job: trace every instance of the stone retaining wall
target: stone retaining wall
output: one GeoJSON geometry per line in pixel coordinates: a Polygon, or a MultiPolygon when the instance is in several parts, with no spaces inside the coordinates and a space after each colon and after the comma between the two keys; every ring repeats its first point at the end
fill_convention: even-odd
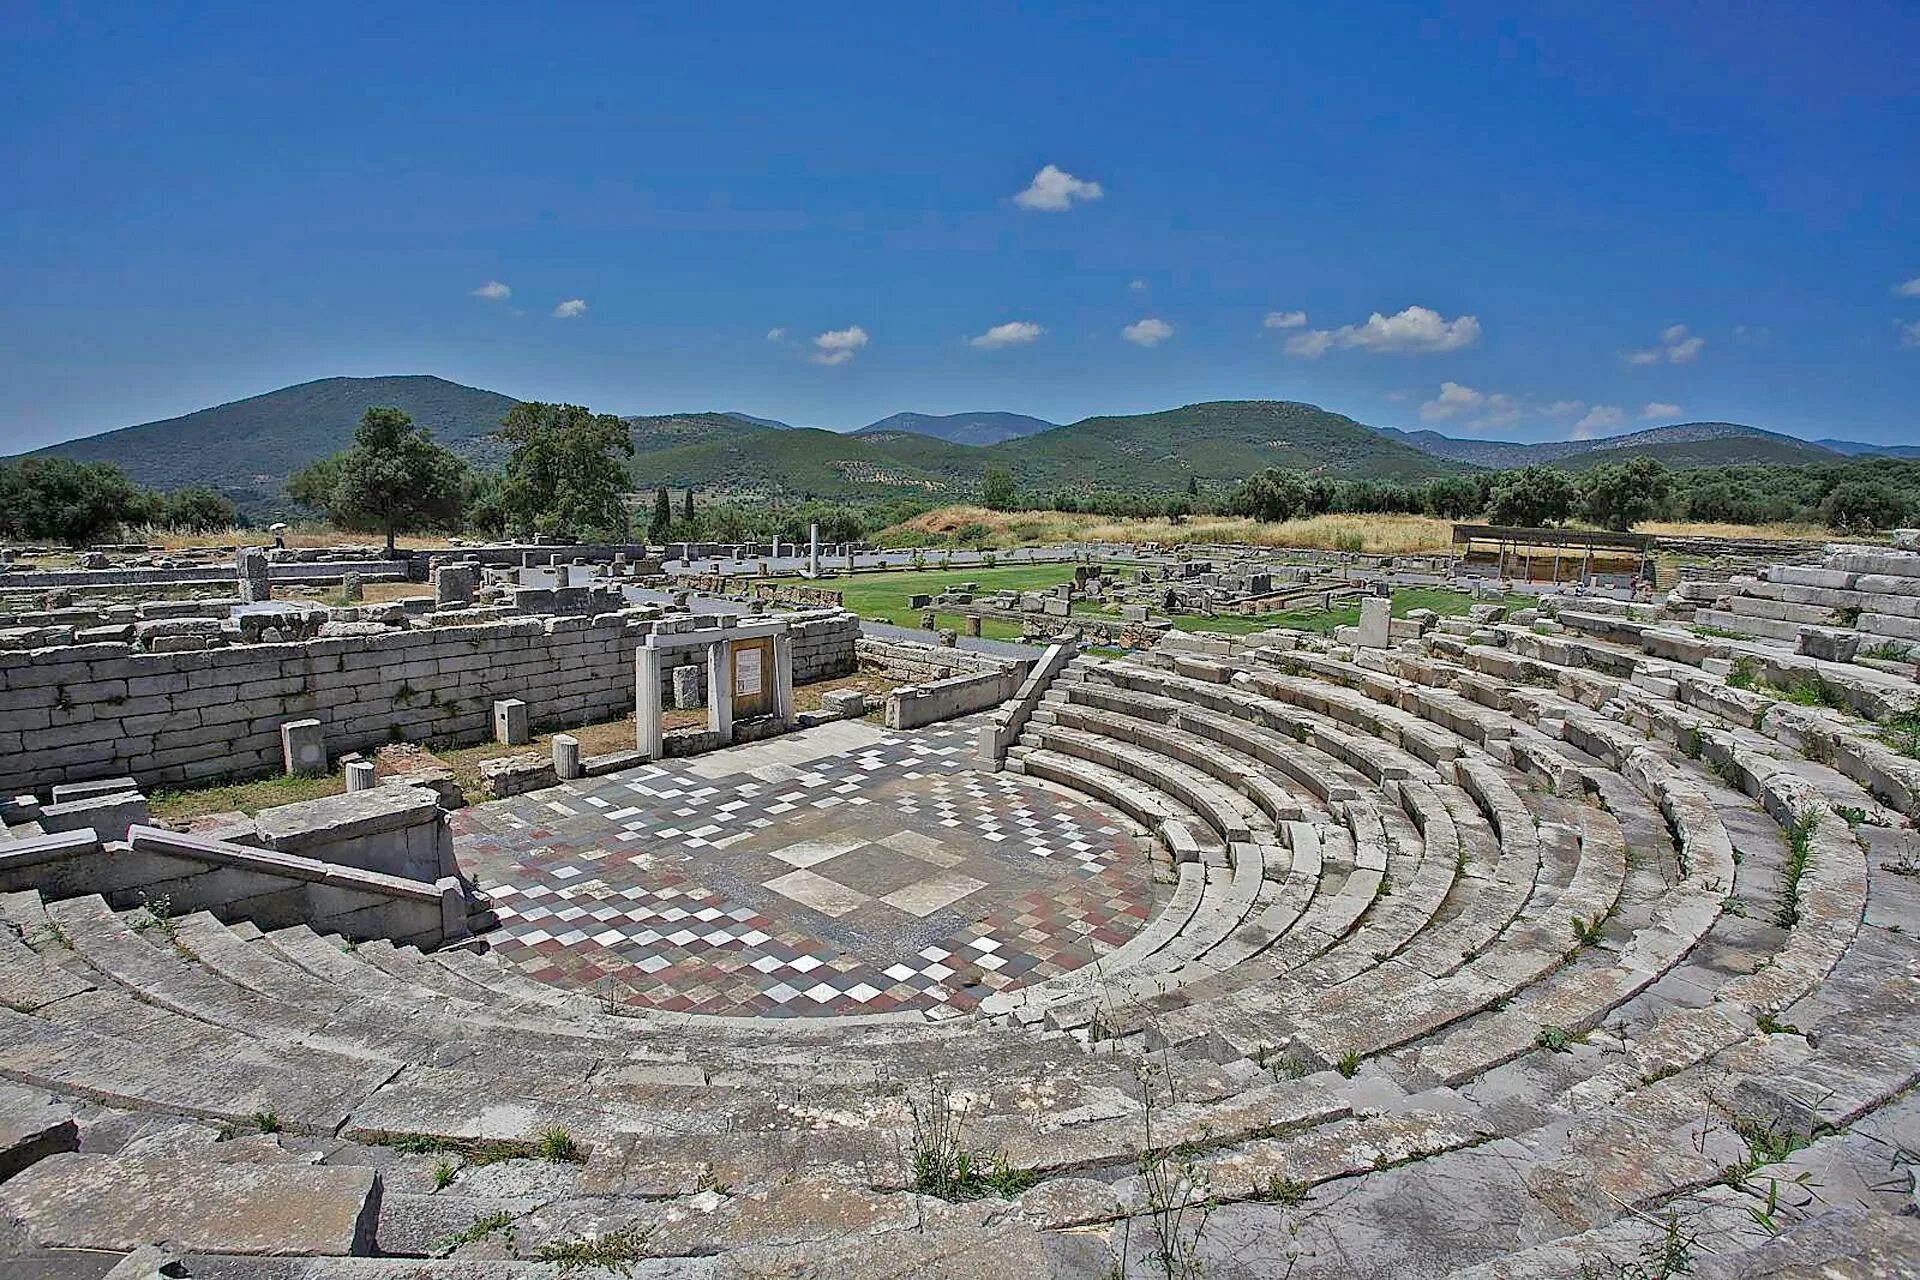
{"type": "MultiPolygon", "coordinates": [[[[471,744],[488,739],[493,701],[514,697],[526,701],[536,727],[565,727],[610,719],[632,711],[635,648],[657,624],[628,612],[589,618],[527,618],[363,636],[171,653],[141,653],[124,644],[99,644],[0,653],[0,792],[17,794],[89,777],[129,775],[147,788],[280,771],[279,725],[293,719],[319,719],[330,756],[401,740],[471,744]]],[[[804,684],[853,672],[858,619],[840,611],[793,614],[794,681],[804,684]]]]}
{"type": "Polygon", "coordinates": [[[178,915],[206,909],[224,921],[249,920],[265,930],[300,925],[358,941],[379,938],[429,949],[466,935],[467,904],[460,881],[452,877],[426,882],[137,825],[126,842],[102,843],[91,830],[0,843],[0,891],[36,890],[47,900],[99,893],[116,911],[163,903],[165,911],[178,915]]]}

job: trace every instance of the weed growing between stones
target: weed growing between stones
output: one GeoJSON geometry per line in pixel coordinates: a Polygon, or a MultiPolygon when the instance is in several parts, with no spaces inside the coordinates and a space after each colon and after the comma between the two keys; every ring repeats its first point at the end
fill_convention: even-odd
{"type": "Polygon", "coordinates": [[[1866,658],[1897,663],[1914,661],[1914,651],[1912,647],[1904,643],[1893,641],[1887,641],[1858,651],[1858,656],[1866,658]]]}
{"type": "Polygon", "coordinates": [[[1759,667],[1752,657],[1742,656],[1733,659],[1731,669],[1725,681],[1730,688],[1752,691],[1759,680],[1759,667]]]}
{"type": "Polygon", "coordinates": [[[441,1160],[436,1167],[434,1175],[434,1186],[436,1191],[447,1188],[454,1182],[457,1171],[456,1167],[451,1161],[441,1160]]]}
{"type": "Polygon", "coordinates": [[[1357,1052],[1350,1050],[1342,1054],[1336,1065],[1336,1069],[1341,1076],[1351,1079],[1357,1072],[1361,1060],[1357,1052]]]}
{"type": "Polygon", "coordinates": [[[251,1118],[258,1131],[263,1134],[271,1134],[279,1132],[282,1127],[280,1120],[273,1111],[259,1111],[252,1114],[251,1118]]]}
{"type": "Polygon", "coordinates": [[[1907,712],[1890,718],[1882,723],[1880,735],[1883,742],[1899,754],[1912,758],[1920,758],[1920,713],[1907,712]]]}
{"type": "Polygon", "coordinates": [[[1578,946],[1582,948],[1595,946],[1603,939],[1605,922],[1603,918],[1596,918],[1590,922],[1576,915],[1571,921],[1572,932],[1578,946]]]}
{"type": "Polygon", "coordinates": [[[1561,1026],[1547,1025],[1541,1027],[1536,1034],[1535,1041],[1536,1046],[1555,1053],[1571,1053],[1571,1045],[1581,1039],[1561,1026]]]}
{"type": "Polygon", "coordinates": [[[1693,1251],[1697,1242],[1697,1236],[1682,1233],[1676,1217],[1669,1217],[1660,1238],[1642,1246],[1636,1261],[1624,1264],[1604,1259],[1583,1261],[1577,1273],[1578,1280],[1668,1280],[1672,1277],[1691,1274],[1693,1270],[1693,1251]]]}
{"type": "Polygon", "coordinates": [[[586,1155],[563,1130],[556,1128],[548,1131],[535,1141],[500,1139],[451,1139],[415,1134],[381,1134],[368,1139],[369,1145],[385,1146],[403,1153],[420,1155],[447,1154],[459,1157],[466,1165],[483,1166],[513,1159],[545,1159],[558,1162],[586,1163],[586,1155]],[[546,1147],[550,1134],[555,1138],[551,1148],[546,1147]]]}
{"type": "Polygon", "coordinates": [[[1783,885],[1781,901],[1775,912],[1775,923],[1784,928],[1791,928],[1800,921],[1802,913],[1800,883],[1810,857],[1812,836],[1818,824],[1819,814],[1810,812],[1795,819],[1787,831],[1790,844],[1790,854],[1783,873],[1783,885]]]}
{"type": "Polygon", "coordinates": [[[575,1142],[564,1128],[550,1127],[542,1131],[535,1144],[536,1155],[549,1163],[584,1163],[585,1158],[575,1142]]]}
{"type": "Polygon", "coordinates": [[[485,1240],[496,1233],[504,1233],[505,1242],[509,1253],[517,1255],[517,1236],[511,1215],[507,1211],[501,1210],[489,1215],[475,1217],[467,1228],[439,1242],[435,1249],[436,1253],[445,1254],[463,1245],[485,1240]]]}
{"type": "MultiPolygon", "coordinates": [[[[1155,1145],[1153,1120],[1159,1102],[1157,1082],[1166,1072],[1144,1063],[1137,1068],[1143,1103],[1143,1144],[1137,1155],[1138,1174],[1145,1196],[1151,1240],[1147,1257],[1156,1275],[1165,1280],[1205,1280],[1205,1266],[1199,1250],[1214,1207],[1206,1172],[1197,1163],[1192,1145],[1182,1143],[1166,1150],[1155,1145]]],[[[1122,1241],[1109,1275],[1112,1280],[1128,1280],[1131,1251],[1132,1217],[1122,1219],[1122,1241]]],[[[1170,1079],[1168,1101],[1172,1101],[1170,1079]]]]}
{"type": "Polygon", "coordinates": [[[630,1277],[633,1265],[652,1256],[650,1243],[655,1227],[631,1226],[596,1237],[582,1237],[565,1241],[549,1241],[532,1254],[535,1261],[557,1264],[562,1275],[585,1267],[611,1270],[630,1277]]]}
{"type": "Polygon", "coordinates": [[[907,1097],[910,1121],[909,1152],[913,1191],[949,1201],[967,1201],[991,1196],[1010,1199],[1033,1185],[1037,1179],[1031,1171],[1010,1167],[1003,1152],[969,1148],[964,1140],[965,1104],[955,1105],[948,1084],[930,1077],[926,1098],[907,1097]]]}

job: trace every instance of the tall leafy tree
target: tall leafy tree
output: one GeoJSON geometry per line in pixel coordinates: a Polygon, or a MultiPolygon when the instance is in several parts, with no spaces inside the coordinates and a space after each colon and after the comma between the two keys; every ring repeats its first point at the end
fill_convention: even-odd
{"type": "Polygon", "coordinates": [[[1502,472],[1494,481],[1489,492],[1488,516],[1496,525],[1536,527],[1563,523],[1573,515],[1579,500],[1579,492],[1570,476],[1557,469],[1539,466],[1529,466],[1519,470],[1502,472]]]}
{"type": "Polygon", "coordinates": [[[462,514],[466,465],[398,408],[370,407],[357,426],[353,445],[342,453],[315,462],[289,479],[288,491],[298,502],[319,508],[338,528],[381,532],[391,555],[400,531],[457,526],[462,514]]]}
{"type": "Polygon", "coordinates": [[[1282,468],[1267,468],[1249,477],[1230,496],[1228,506],[1231,513],[1248,516],[1260,521],[1284,521],[1306,513],[1317,500],[1314,489],[1300,472],[1282,468]]]}
{"type": "Polygon", "coordinates": [[[595,414],[583,406],[532,402],[517,404],[506,416],[499,436],[511,446],[499,499],[516,531],[626,537],[630,526],[625,498],[629,485],[624,459],[632,457],[633,447],[626,423],[611,414],[595,414]]]}
{"type": "Polygon", "coordinates": [[[1015,482],[1011,473],[1003,467],[992,467],[986,471],[983,478],[982,503],[992,510],[1004,511],[1013,508],[1017,495],[1015,482]]]}
{"type": "Polygon", "coordinates": [[[649,542],[664,543],[670,535],[673,520],[671,499],[667,488],[663,485],[656,489],[653,513],[648,529],[649,542]]]}
{"type": "Polygon", "coordinates": [[[168,528],[197,533],[202,533],[231,528],[237,519],[237,512],[233,503],[216,490],[202,485],[177,490],[165,495],[163,518],[168,528]]]}
{"type": "Polygon", "coordinates": [[[1666,502],[1671,486],[1671,477],[1666,467],[1656,460],[1641,456],[1624,463],[1608,463],[1595,468],[1584,478],[1583,493],[1586,519],[1609,530],[1625,531],[1658,513],[1666,502]]]}
{"type": "Polygon", "coordinates": [[[142,521],[152,513],[151,496],[140,492],[117,467],[104,463],[86,463],[60,457],[27,458],[0,468],[0,533],[10,537],[59,540],[78,547],[97,540],[123,524],[142,521]]]}
{"type": "Polygon", "coordinates": [[[694,490],[690,484],[684,496],[683,518],[691,522],[695,517],[694,490]]]}

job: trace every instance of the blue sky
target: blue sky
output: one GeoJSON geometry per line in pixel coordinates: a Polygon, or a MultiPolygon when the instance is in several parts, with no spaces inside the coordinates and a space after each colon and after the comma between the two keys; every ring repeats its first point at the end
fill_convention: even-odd
{"type": "Polygon", "coordinates": [[[1530,440],[1704,418],[1881,441],[1920,440],[1920,9],[1909,4],[1464,6],[1447,18],[1411,5],[344,5],[193,6],[155,3],[0,7],[0,147],[11,175],[0,198],[0,453],[174,414],[320,376],[426,372],[506,392],[625,413],[725,408],[843,429],[901,410],[1013,409],[1061,421],[1218,398],[1306,399],[1376,424],[1530,440]]]}

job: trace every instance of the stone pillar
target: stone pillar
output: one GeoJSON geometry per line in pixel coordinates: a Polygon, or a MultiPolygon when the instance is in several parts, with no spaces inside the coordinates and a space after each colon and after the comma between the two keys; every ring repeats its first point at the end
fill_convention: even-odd
{"type": "Polygon", "coordinates": [[[855,568],[855,551],[850,543],[845,553],[846,565],[846,569],[850,574],[855,568]]]}
{"type": "Polygon", "coordinates": [[[671,674],[672,686],[672,706],[678,710],[694,710],[705,705],[705,686],[702,673],[696,664],[686,663],[673,669],[671,674]]]}
{"type": "Polygon", "coordinates": [[[371,790],[376,785],[374,761],[350,761],[345,767],[346,788],[349,793],[371,790]]]}
{"type": "Polygon", "coordinates": [[[973,614],[964,616],[965,636],[977,638],[982,635],[982,616],[973,614]]]}
{"type": "Polygon", "coordinates": [[[271,600],[271,589],[267,558],[264,549],[248,547],[239,549],[236,556],[236,566],[239,596],[243,603],[255,603],[271,600]]]}
{"type": "Polygon", "coordinates": [[[790,725],[795,721],[794,687],[794,671],[791,632],[782,631],[773,635],[773,672],[775,696],[774,715],[781,724],[790,725]]]}
{"type": "Polygon", "coordinates": [[[529,712],[527,704],[521,699],[496,700],[493,705],[493,731],[495,741],[505,745],[526,745],[530,740],[529,712]]]}
{"type": "Polygon", "coordinates": [[[644,643],[636,649],[636,749],[650,760],[660,759],[662,751],[661,651],[644,643]]]}
{"type": "Polygon", "coordinates": [[[552,739],[553,764],[556,776],[561,781],[575,780],[582,776],[580,745],[577,738],[566,734],[556,734],[552,739]]]}
{"type": "Polygon", "coordinates": [[[731,743],[733,679],[731,638],[722,638],[708,645],[707,695],[708,699],[708,726],[722,745],[731,743]]]}
{"type": "Polygon", "coordinates": [[[349,604],[358,603],[364,600],[364,588],[362,576],[356,572],[348,571],[343,575],[342,584],[342,591],[343,599],[349,604]]]}
{"type": "Polygon", "coordinates": [[[324,775],[328,769],[321,722],[315,718],[283,723],[280,728],[284,771],[288,774],[311,776],[324,775]]]}
{"type": "Polygon", "coordinates": [[[819,524],[815,522],[810,525],[810,544],[808,564],[808,575],[815,578],[819,577],[819,563],[820,553],[819,524]]]}
{"type": "Polygon", "coordinates": [[[474,586],[474,574],[471,566],[462,564],[438,566],[433,573],[436,609],[460,608],[469,606],[472,601],[474,586]]]}
{"type": "Polygon", "coordinates": [[[1361,599],[1361,610],[1357,642],[1360,647],[1385,648],[1390,646],[1390,621],[1391,597],[1369,596],[1361,599]]]}

